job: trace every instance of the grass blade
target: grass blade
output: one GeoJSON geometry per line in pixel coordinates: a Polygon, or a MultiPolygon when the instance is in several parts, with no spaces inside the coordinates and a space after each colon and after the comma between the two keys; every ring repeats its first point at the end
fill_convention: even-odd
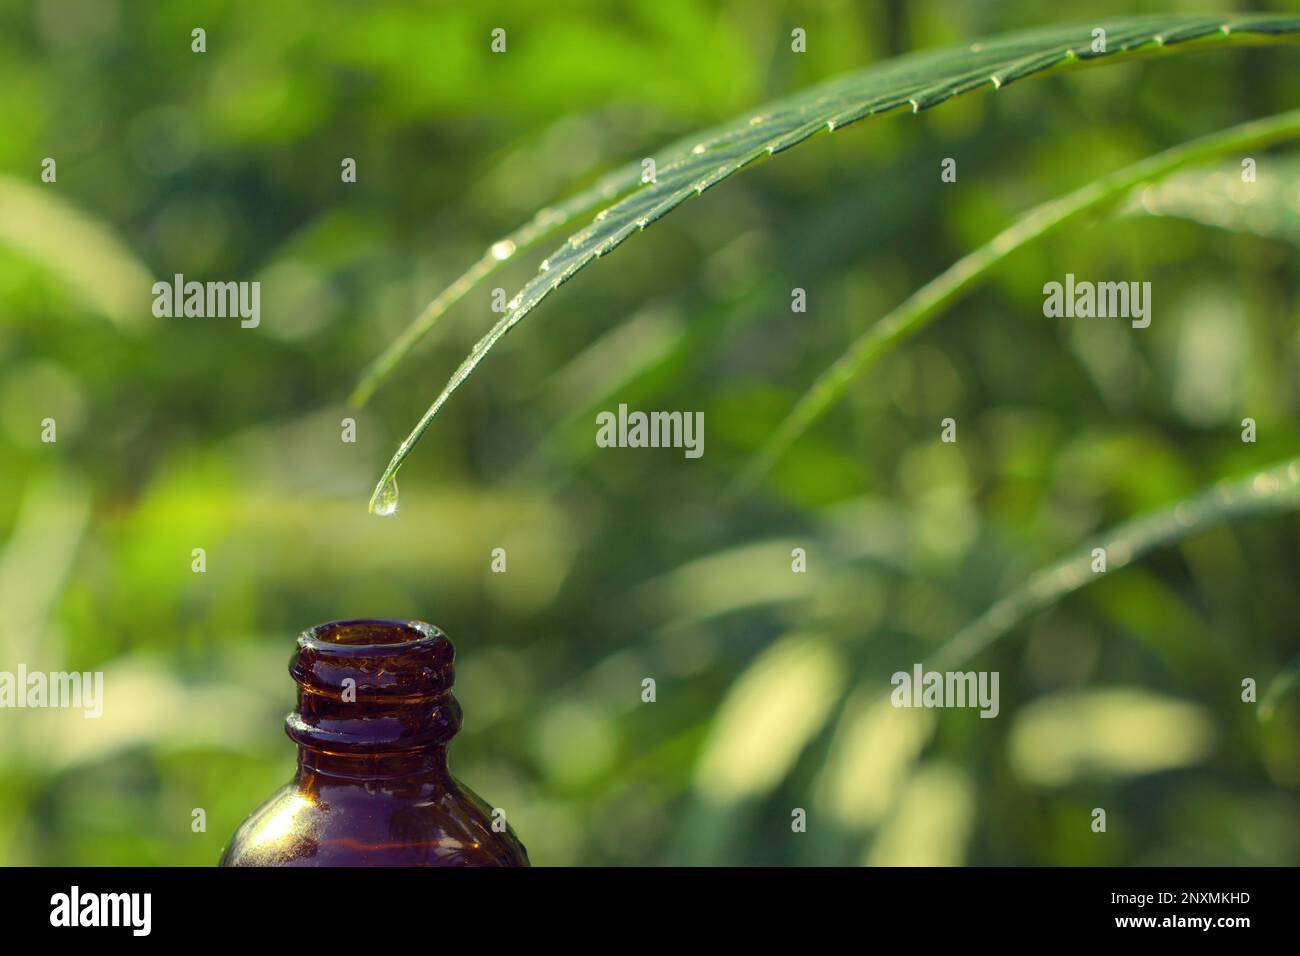
{"type": "Polygon", "coordinates": [[[13,177],[0,176],[0,245],[10,246],[37,262],[74,289],[122,329],[139,328],[148,312],[153,279],[145,265],[137,258],[111,226],[60,197],[53,186],[34,186],[13,177]]]}
{"type": "MultiPolygon", "coordinates": [[[[1224,480],[1173,505],[1125,523],[1107,531],[1071,555],[1033,574],[1024,584],[995,603],[936,650],[921,665],[924,670],[948,671],[960,668],[1034,614],[1048,608],[1075,591],[1130,564],[1156,548],[1175,543],[1219,523],[1262,514],[1300,510],[1300,456],[1233,480],[1224,480]],[[1092,548],[1105,547],[1109,571],[1104,574],[1091,572],[1092,548]]],[[[1275,679],[1259,712],[1260,719],[1267,719],[1271,708],[1300,678],[1300,658],[1275,679]]],[[[867,701],[867,705],[889,700],[888,690],[867,701]]]]}
{"type": "MultiPolygon", "coordinates": [[[[657,177],[597,214],[592,224],[576,233],[542,263],[539,273],[508,304],[508,311],[476,345],[394,455],[377,484],[371,507],[392,484],[403,462],[448,399],[472,373],[500,338],[555,290],[591,262],[614,249],[694,195],[698,195],[753,162],[785,150],[822,131],[832,131],[868,117],[908,106],[915,113],[955,96],[984,87],[998,89],[1025,77],[1048,70],[1213,42],[1257,42],[1300,35],[1300,17],[1158,15],[1020,32],[958,48],[910,54],[820,85],[759,108],[734,121],[679,142],[654,156],[657,177]],[[1094,51],[1092,45],[1095,28],[1106,30],[1105,50],[1094,51]]],[[[376,383],[422,333],[418,330],[405,337],[370,378],[376,383]]],[[[639,161],[611,175],[607,182],[612,195],[640,175],[639,161]]],[[[453,302],[480,277],[481,269],[471,268],[465,286],[450,296],[453,302]]],[[[420,328],[429,328],[441,312],[431,308],[420,328]]]]}
{"type": "Polygon", "coordinates": [[[640,169],[623,168],[603,178],[594,185],[563,202],[540,210],[530,221],[491,245],[482,257],[430,302],[417,318],[366,368],[349,398],[349,404],[357,408],[363,406],[393,370],[453,305],[517,253],[533,245],[546,235],[570,222],[582,213],[627,192],[639,181],[640,169]]]}
{"type": "Polygon", "coordinates": [[[1267,171],[1255,182],[1243,182],[1238,170],[1187,170],[1133,196],[1125,210],[1126,214],[1178,218],[1227,231],[1284,241],[1300,247],[1300,158],[1293,157],[1285,161],[1269,163],[1267,171]]]}
{"type": "Polygon", "coordinates": [[[989,241],[928,282],[859,337],[812,385],[737,479],[733,490],[739,494],[751,489],[800,436],[845,395],[852,382],[892,348],[930,324],[961,297],[971,291],[1013,252],[1089,214],[1126,198],[1134,188],[1159,179],[1179,169],[1243,149],[1259,148],[1300,136],[1300,110],[1240,125],[1172,148],[1096,180],[1071,193],[1037,206],[989,241]]]}
{"type": "Polygon", "coordinates": [[[1259,718],[1262,722],[1271,719],[1280,703],[1296,686],[1300,685],[1300,656],[1297,656],[1277,675],[1260,701],[1257,712],[1259,718]]]}
{"type": "Polygon", "coordinates": [[[947,670],[974,657],[1033,613],[1045,609],[1072,592],[1131,563],[1154,548],[1176,542],[1210,526],[1248,516],[1300,509],[1300,456],[1239,479],[1218,482],[1210,488],[1169,507],[1131,521],[1109,531],[1073,555],[1032,575],[1024,585],[1000,600],[943,645],[927,663],[932,669],[947,670]],[[1106,550],[1108,571],[1104,574],[1091,572],[1092,549],[1099,547],[1106,550]]]}

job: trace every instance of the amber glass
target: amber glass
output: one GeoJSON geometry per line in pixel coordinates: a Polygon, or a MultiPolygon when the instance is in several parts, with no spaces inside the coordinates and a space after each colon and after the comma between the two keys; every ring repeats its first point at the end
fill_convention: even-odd
{"type": "Polygon", "coordinates": [[[286,732],[299,745],[298,775],[242,823],[221,859],[221,866],[528,866],[525,848],[507,827],[494,829],[492,807],[449,775],[446,747],[461,725],[461,708],[452,693],[454,647],[436,627],[415,621],[357,620],[323,624],[302,634],[289,670],[298,687],[298,709],[286,719],[286,732]]]}

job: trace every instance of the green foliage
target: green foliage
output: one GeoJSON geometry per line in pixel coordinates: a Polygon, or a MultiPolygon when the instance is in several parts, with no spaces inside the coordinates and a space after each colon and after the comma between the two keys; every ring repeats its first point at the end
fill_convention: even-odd
{"type": "Polygon", "coordinates": [[[138,326],[149,313],[147,291],[152,283],[144,266],[122,243],[113,231],[51,192],[13,177],[0,177],[0,244],[7,245],[49,270],[103,314],[124,327],[138,326]],[[31,223],[40,223],[40,229],[30,229],[31,223]],[[67,254],[69,249],[77,250],[75,257],[67,254]]]}
{"type": "Polygon", "coordinates": [[[1096,570],[1096,549],[1101,549],[1107,561],[1104,574],[1122,569],[1156,547],[1167,546],[1204,531],[1209,525],[1300,507],[1300,457],[1229,482],[1223,482],[1150,515],[1144,516],[1113,529],[1074,554],[1034,574],[1010,595],[1006,595],[937,650],[929,662],[935,669],[946,670],[964,665],[999,638],[1022,624],[1027,616],[1056,604],[1065,596],[1101,576],[1096,570]]]}
{"type": "Polygon", "coordinates": [[[1274,164],[1271,174],[1262,181],[1243,182],[1240,168],[1227,170],[1190,170],[1143,189],[1132,197],[1125,211],[1132,215],[1146,215],[1182,218],[1216,228],[1283,240],[1300,247],[1300,189],[1295,188],[1300,179],[1300,162],[1293,158],[1283,164],[1274,164]]]}
{"type": "MultiPolygon", "coordinates": [[[[1179,169],[1226,155],[1261,148],[1300,137],[1300,112],[1292,112],[1227,130],[1172,149],[1105,176],[1065,196],[1035,207],[984,245],[967,255],[923,286],[864,333],[812,385],[737,481],[741,489],[750,489],[795,440],[844,397],[851,384],[887,352],[936,319],[960,297],[970,292],[991,270],[1006,262],[1016,251],[1126,197],[1135,188],[1158,181],[1179,169]]],[[[1280,202],[1267,217],[1251,216],[1238,208],[1236,220],[1257,223],[1263,217],[1268,234],[1275,235],[1286,227],[1270,225],[1286,213],[1287,206],[1280,202]]],[[[1172,206],[1186,214],[1199,209],[1201,218],[1215,194],[1202,192],[1196,203],[1172,206]]],[[[1267,195],[1254,202],[1268,202],[1267,195]]]]}
{"type": "MultiPolygon", "coordinates": [[[[0,174],[25,200],[0,226],[0,665],[105,671],[106,710],[93,721],[72,710],[0,711],[0,863],[211,865],[242,816],[292,774],[295,750],[280,728],[294,697],[285,665],[304,626],[354,615],[410,616],[435,621],[454,639],[465,724],[450,750],[454,772],[505,809],[539,864],[1291,864],[1300,859],[1296,670],[1300,517],[1282,479],[1272,500],[1221,507],[1215,488],[1243,489],[1300,453],[1300,263],[1287,227],[1295,158],[1259,148],[1255,188],[1243,190],[1236,155],[1186,168],[1022,247],[864,375],[769,469],[755,494],[724,501],[736,476],[773,437],[811,383],[900,303],[1039,204],[1300,101],[1295,47],[1284,43],[1169,57],[1151,43],[1103,69],[1075,70],[816,140],[680,206],[608,263],[554,293],[545,320],[499,342],[488,374],[446,406],[402,471],[403,509],[382,521],[357,508],[391,449],[482,331],[464,288],[525,286],[559,223],[532,212],[576,188],[563,220],[641,196],[638,161],[604,197],[601,172],[691,130],[872,63],[1066,18],[1044,0],[822,4],[656,0],[608,10],[583,0],[450,6],[289,0],[247,5],[90,4],[73,18],[52,4],[0,5],[0,174]],[[957,658],[1003,675],[1000,718],[880,706],[892,671],[957,658]],[[1139,334],[1112,323],[1039,320],[1043,283],[1065,274],[1153,281],[1156,320],[1139,334]],[[262,280],[262,326],[151,316],[147,284],[179,272],[196,279],[262,280]],[[592,416],[619,405],[706,413],[706,455],[595,447],[592,416]],[[362,363],[402,336],[412,315],[448,286],[421,352],[360,410],[341,401],[362,363]],[[1070,589],[1052,571],[1127,540],[1131,559],[1070,589]],[[531,223],[505,259],[481,256],[518,222],[531,223]],[[486,40],[495,26],[509,29],[510,53],[493,55],[486,40]],[[189,30],[207,20],[208,53],[190,54],[189,30]],[[1089,807],[1111,814],[1104,840],[1087,829],[1089,807]],[[947,156],[960,159],[960,182],[937,181],[947,156]],[[40,182],[44,156],[58,157],[58,183],[40,182]],[[807,314],[788,311],[794,286],[808,290],[807,314]],[[946,416],[961,422],[955,445],[936,434],[946,416]],[[357,159],[357,182],[339,182],[340,158],[357,159]],[[791,28],[807,29],[808,53],[790,52],[791,28]],[[1260,705],[1240,699],[1245,677],[1258,682],[1260,705]],[[58,443],[41,442],[44,418],[58,419],[58,443]],[[1257,442],[1242,442],[1243,417],[1257,419],[1257,442]],[[508,573],[491,571],[494,548],[508,552],[508,573]],[[355,445],[339,440],[343,418],[355,419],[355,445]],[[807,810],[808,832],[791,831],[793,809],[807,810]]],[[[1167,6],[1144,0],[1102,0],[1085,14],[1100,19],[1167,6]]]]}
{"type": "Polygon", "coordinates": [[[839,129],[866,118],[908,106],[916,113],[980,88],[1000,89],[1017,80],[1058,67],[1108,62],[1138,52],[1181,49],[1195,42],[1257,41],[1300,34],[1300,19],[1262,16],[1194,17],[1175,15],[1102,21],[1084,26],[1036,30],[974,43],[962,48],[912,54],[756,108],[746,116],[675,143],[653,156],[655,177],[650,182],[638,160],[560,206],[541,210],[530,224],[493,246],[481,260],[435,300],[365,375],[353,398],[361,402],[448,307],[491,272],[492,259],[502,260],[600,201],[613,198],[642,183],[631,195],[600,210],[591,225],[575,233],[542,262],[538,274],[506,304],[506,314],[480,339],[391,459],[375,488],[370,508],[389,492],[401,466],[451,395],[465,382],[496,343],[543,300],[594,260],[608,253],[695,195],[699,195],[755,161],[798,145],[819,132],[839,129]],[[1096,30],[1105,31],[1099,46],[1096,30]]]}

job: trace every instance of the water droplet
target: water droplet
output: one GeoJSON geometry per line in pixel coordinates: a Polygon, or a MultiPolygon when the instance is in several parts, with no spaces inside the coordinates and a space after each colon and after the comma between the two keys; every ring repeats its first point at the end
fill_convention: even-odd
{"type": "Polygon", "coordinates": [[[399,497],[399,490],[395,478],[390,478],[373,496],[370,503],[370,512],[383,517],[391,516],[397,512],[399,497]]]}
{"type": "Polygon", "coordinates": [[[544,259],[540,266],[541,271],[545,272],[550,270],[551,266],[549,259],[544,259]]]}
{"type": "Polygon", "coordinates": [[[706,146],[703,142],[695,145],[692,149],[692,153],[696,155],[703,154],[706,150],[706,146]]]}
{"type": "Polygon", "coordinates": [[[516,250],[516,246],[514,242],[510,240],[503,240],[494,244],[491,248],[491,255],[498,260],[504,260],[513,255],[516,250]]]}

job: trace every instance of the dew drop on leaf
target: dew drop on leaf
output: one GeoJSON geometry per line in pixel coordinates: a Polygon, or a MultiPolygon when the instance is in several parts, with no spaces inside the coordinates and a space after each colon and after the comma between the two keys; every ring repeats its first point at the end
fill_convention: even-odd
{"type": "Polygon", "coordinates": [[[373,496],[370,503],[370,511],[377,515],[385,517],[391,516],[397,512],[399,497],[399,489],[395,478],[390,478],[373,496]]]}

